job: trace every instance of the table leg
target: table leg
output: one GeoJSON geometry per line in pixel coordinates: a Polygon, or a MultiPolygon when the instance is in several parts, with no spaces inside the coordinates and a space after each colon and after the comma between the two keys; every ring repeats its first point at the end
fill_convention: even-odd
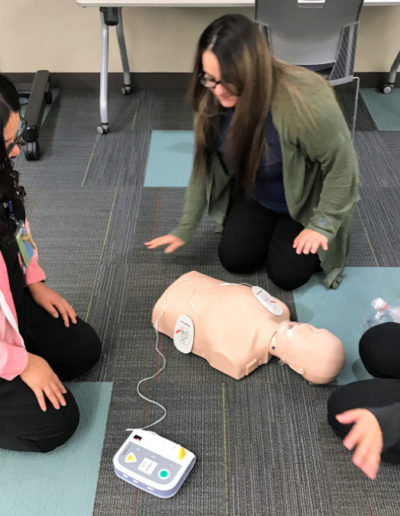
{"type": "Polygon", "coordinates": [[[109,129],[108,116],[108,67],[109,45],[109,29],[104,16],[104,11],[100,8],[101,27],[102,37],[101,60],[100,83],[100,125],[97,126],[97,132],[100,134],[108,133],[109,129]]]}
{"type": "Polygon", "coordinates": [[[122,13],[122,9],[117,7],[118,15],[118,23],[116,26],[116,28],[122,63],[123,69],[123,85],[121,88],[121,93],[125,95],[131,93],[131,82],[129,65],[124,36],[123,27],[122,13]]]}

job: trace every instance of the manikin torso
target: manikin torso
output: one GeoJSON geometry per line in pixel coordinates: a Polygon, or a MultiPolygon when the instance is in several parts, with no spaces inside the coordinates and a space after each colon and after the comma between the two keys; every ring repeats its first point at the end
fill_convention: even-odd
{"type": "Polygon", "coordinates": [[[165,291],[154,307],[152,321],[159,331],[176,340],[179,336],[180,326],[176,326],[178,319],[183,315],[188,316],[193,324],[194,331],[191,352],[206,359],[212,367],[238,380],[249,374],[259,366],[268,362],[273,356],[277,356],[304,377],[315,383],[326,383],[332,380],[344,366],[344,351],[340,340],[327,330],[319,330],[310,325],[291,322],[288,307],[278,299],[269,297],[266,307],[257,299],[250,286],[227,283],[193,271],[180,277],[165,291]]]}

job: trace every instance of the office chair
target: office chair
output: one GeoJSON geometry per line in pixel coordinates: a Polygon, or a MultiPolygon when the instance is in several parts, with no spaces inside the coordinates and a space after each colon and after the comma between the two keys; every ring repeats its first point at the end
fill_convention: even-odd
{"type": "Polygon", "coordinates": [[[400,65],[400,51],[395,58],[391,67],[388,78],[388,81],[383,84],[381,90],[384,94],[390,94],[395,86],[395,82],[398,69],[400,65]]]}
{"type": "Polygon", "coordinates": [[[351,133],[354,138],[359,92],[359,77],[354,76],[354,63],[359,15],[364,0],[306,0],[256,0],[255,13],[255,18],[266,37],[270,50],[275,56],[284,61],[311,69],[325,76],[333,86],[339,85],[356,81],[356,88],[351,129],[351,133]]]}
{"type": "Polygon", "coordinates": [[[25,110],[24,117],[27,123],[26,129],[24,131],[22,136],[26,144],[24,147],[24,153],[27,160],[38,160],[40,156],[39,137],[39,128],[41,124],[45,104],[50,104],[52,101],[52,95],[50,87],[50,73],[46,70],[38,70],[35,74],[32,84],[16,84],[19,95],[28,99],[25,110]]]}

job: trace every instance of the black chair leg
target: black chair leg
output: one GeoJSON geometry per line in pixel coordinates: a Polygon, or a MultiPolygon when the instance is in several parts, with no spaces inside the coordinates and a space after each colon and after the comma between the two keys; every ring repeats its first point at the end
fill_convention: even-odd
{"type": "Polygon", "coordinates": [[[52,103],[52,96],[50,86],[50,75],[48,70],[40,70],[36,72],[32,85],[30,89],[18,88],[20,96],[28,97],[28,103],[27,103],[24,117],[27,123],[27,126],[23,134],[26,145],[24,149],[25,156],[27,160],[38,160],[40,156],[39,137],[39,128],[41,124],[45,104],[52,103]]]}

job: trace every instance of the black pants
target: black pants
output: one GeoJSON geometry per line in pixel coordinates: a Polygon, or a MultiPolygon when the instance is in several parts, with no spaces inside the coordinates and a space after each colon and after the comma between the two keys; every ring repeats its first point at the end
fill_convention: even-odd
{"type": "Polygon", "coordinates": [[[247,198],[240,192],[232,196],[219,248],[219,257],[222,264],[228,271],[235,273],[249,273],[260,269],[266,266],[268,276],[279,287],[286,290],[292,290],[306,283],[315,271],[320,270],[320,262],[317,254],[302,254],[298,255],[292,246],[295,238],[304,228],[301,224],[293,220],[289,215],[276,213],[264,207],[252,198],[247,198]]]}
{"type": "MultiPolygon", "coordinates": [[[[0,448],[23,451],[34,451],[47,452],[62,444],[74,433],[79,421],[79,412],[75,400],[69,391],[64,395],[67,405],[55,410],[50,402],[46,397],[47,412],[42,412],[33,391],[18,377],[11,381],[0,379],[0,448]]],[[[92,367],[100,357],[101,346],[98,336],[88,324],[81,320],[66,329],[61,318],[56,319],[35,303],[26,288],[24,296],[26,329],[25,344],[28,351],[45,359],[62,381],[78,377],[92,367]]]]}
{"type": "MultiPolygon", "coordinates": [[[[353,425],[339,423],[334,416],[348,410],[358,408],[381,407],[400,402],[400,323],[385,323],[371,328],[365,332],[360,341],[360,356],[368,372],[378,378],[351,383],[337,389],[330,397],[328,401],[328,421],[337,435],[343,439],[353,425]]],[[[400,463],[400,450],[395,447],[382,452],[382,460],[390,462],[400,463]]]]}

